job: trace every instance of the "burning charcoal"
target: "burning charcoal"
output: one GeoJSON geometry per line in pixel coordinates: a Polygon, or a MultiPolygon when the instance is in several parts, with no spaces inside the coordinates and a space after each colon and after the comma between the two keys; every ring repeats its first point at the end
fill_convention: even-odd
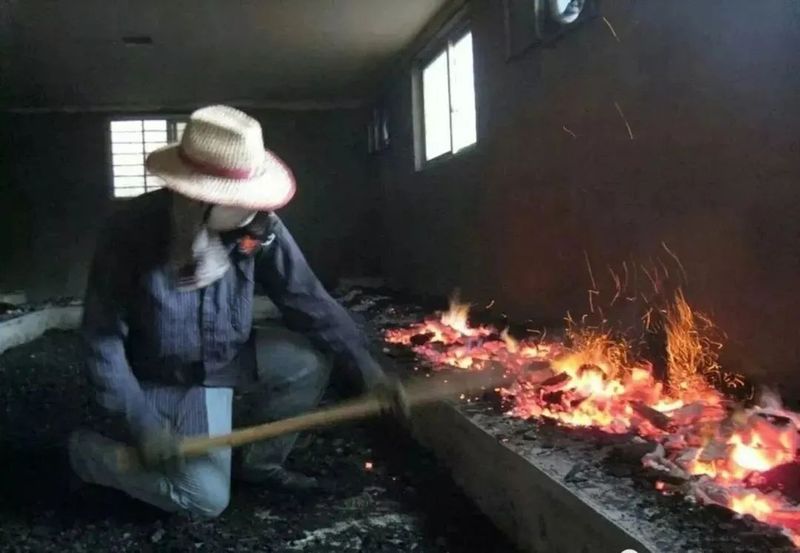
{"type": "Polygon", "coordinates": [[[656,447],[655,443],[644,441],[646,442],[634,442],[618,445],[613,447],[609,455],[609,460],[636,463],[641,463],[643,457],[648,454],[653,452],[656,447]]]}
{"type": "Polygon", "coordinates": [[[553,370],[551,365],[549,362],[535,361],[524,366],[519,377],[522,381],[523,379],[526,384],[534,386],[541,385],[545,382],[557,376],[553,370]]]}
{"type": "Polygon", "coordinates": [[[730,448],[728,444],[723,441],[717,440],[716,439],[710,441],[702,450],[700,454],[697,458],[698,461],[708,463],[715,461],[727,459],[730,448]]]}
{"type": "Polygon", "coordinates": [[[572,397],[569,401],[569,406],[570,410],[576,410],[583,402],[587,400],[589,396],[585,396],[572,397]]]}
{"type": "Polygon", "coordinates": [[[701,420],[706,420],[710,421],[721,420],[724,416],[724,410],[720,407],[716,405],[711,406],[699,401],[684,406],[671,412],[670,416],[675,425],[680,426],[687,426],[701,420]]]}
{"type": "Polygon", "coordinates": [[[434,333],[424,333],[415,335],[410,338],[410,343],[414,346],[418,346],[423,345],[430,341],[434,337],[434,333]]]}
{"type": "Polygon", "coordinates": [[[536,360],[537,361],[532,361],[525,365],[524,370],[528,375],[533,376],[534,374],[543,376],[543,377],[548,378],[555,375],[550,361],[536,360]]]}
{"type": "Polygon", "coordinates": [[[783,409],[770,407],[768,408],[758,408],[757,414],[772,420],[777,424],[784,424],[793,423],[800,431],[800,415],[783,409]]]}
{"type": "Polygon", "coordinates": [[[441,342],[432,342],[427,345],[435,352],[441,354],[447,353],[451,346],[445,344],[441,342]]]}
{"type": "Polygon", "coordinates": [[[597,374],[601,376],[601,378],[605,379],[605,373],[599,366],[592,364],[583,364],[578,368],[577,375],[580,378],[592,374],[597,374]]]}
{"type": "Polygon", "coordinates": [[[790,500],[795,503],[800,503],[800,461],[795,461],[789,463],[783,464],[761,473],[756,473],[750,476],[746,481],[748,485],[753,486],[766,493],[771,491],[778,490],[790,500]]]}
{"type": "Polygon", "coordinates": [[[711,479],[707,477],[702,477],[691,485],[693,495],[701,504],[715,504],[727,508],[730,502],[730,493],[728,489],[716,483],[711,479]]]}
{"type": "Polygon", "coordinates": [[[645,467],[637,473],[647,480],[653,482],[663,482],[670,486],[673,489],[683,489],[687,482],[686,478],[678,474],[673,474],[662,472],[661,470],[649,467],[645,467]]]}
{"type": "Polygon", "coordinates": [[[787,509],[782,509],[771,512],[769,518],[772,523],[776,523],[796,531],[796,530],[800,529],[800,510],[794,509],[791,510],[787,509]]]}
{"type": "Polygon", "coordinates": [[[563,401],[564,395],[564,391],[560,391],[546,392],[542,393],[541,399],[544,403],[553,404],[559,404],[563,401]]]}
{"type": "Polygon", "coordinates": [[[675,464],[681,467],[686,467],[691,465],[697,458],[699,454],[699,448],[687,448],[681,452],[674,460],[675,464]]]}
{"type": "Polygon", "coordinates": [[[670,417],[640,402],[632,402],[632,408],[637,414],[648,421],[656,427],[662,430],[667,430],[673,425],[670,417]]]}
{"type": "Polygon", "coordinates": [[[783,413],[777,412],[759,411],[757,415],[767,420],[771,423],[777,426],[785,426],[790,424],[794,424],[794,420],[783,413]]]}
{"type": "Polygon", "coordinates": [[[678,465],[667,458],[666,453],[662,445],[659,444],[653,451],[642,458],[642,464],[647,468],[653,469],[661,472],[661,479],[671,483],[676,482],[689,480],[691,476],[678,465]]]}
{"type": "Polygon", "coordinates": [[[566,373],[561,373],[547,379],[542,382],[540,387],[545,393],[555,391],[562,390],[571,379],[570,375],[566,373]]]}
{"type": "Polygon", "coordinates": [[[671,434],[665,438],[662,442],[663,446],[668,450],[678,450],[685,449],[688,445],[686,438],[683,434],[671,434]]]}

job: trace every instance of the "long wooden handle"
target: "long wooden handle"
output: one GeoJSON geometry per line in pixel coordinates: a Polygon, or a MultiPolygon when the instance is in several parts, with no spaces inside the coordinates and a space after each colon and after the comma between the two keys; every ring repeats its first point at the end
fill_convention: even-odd
{"type": "Polygon", "coordinates": [[[333,425],[350,420],[364,418],[378,414],[382,408],[381,402],[373,396],[366,396],[355,400],[346,402],[336,406],[277,421],[235,430],[229,434],[214,436],[192,437],[184,439],[180,442],[179,450],[182,455],[188,457],[203,455],[214,449],[225,447],[237,447],[254,442],[277,437],[286,434],[333,425]]]}
{"type": "MultiPolygon", "coordinates": [[[[377,415],[387,408],[384,402],[372,394],[367,394],[359,398],[290,418],[236,430],[228,434],[213,436],[191,437],[181,440],[179,447],[180,454],[185,457],[194,457],[201,456],[215,449],[226,447],[237,447],[291,433],[330,426],[377,415]]],[[[485,372],[462,373],[443,375],[431,378],[415,378],[403,385],[409,407],[415,407],[451,397],[487,389],[492,389],[501,384],[505,379],[503,375],[496,371],[483,371],[485,372]]],[[[130,470],[138,466],[138,457],[135,450],[129,447],[120,447],[117,456],[118,465],[121,469],[130,470]]]]}

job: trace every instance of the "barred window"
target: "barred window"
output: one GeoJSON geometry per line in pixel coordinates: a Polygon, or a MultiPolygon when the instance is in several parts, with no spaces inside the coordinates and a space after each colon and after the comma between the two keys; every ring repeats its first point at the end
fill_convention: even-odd
{"type": "Polygon", "coordinates": [[[162,179],[147,173],[145,166],[145,158],[151,152],[168,144],[179,141],[185,127],[185,121],[174,119],[123,119],[111,121],[109,127],[109,137],[111,157],[111,169],[114,198],[132,197],[161,188],[163,184],[162,179]]]}

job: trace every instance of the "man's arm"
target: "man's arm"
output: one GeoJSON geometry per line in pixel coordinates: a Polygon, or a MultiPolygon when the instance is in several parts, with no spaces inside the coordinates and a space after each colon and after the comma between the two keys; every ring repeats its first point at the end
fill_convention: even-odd
{"type": "Polygon", "coordinates": [[[385,375],[368,350],[366,338],[345,309],[329,295],[311,269],[291,234],[279,218],[273,213],[268,234],[275,234],[269,245],[262,249],[256,258],[255,277],[282,312],[286,325],[291,329],[306,334],[320,347],[335,354],[352,380],[361,381],[368,389],[385,380],[385,375]]]}
{"type": "Polygon", "coordinates": [[[124,243],[124,229],[107,228],[101,235],[92,265],[84,306],[82,331],[87,348],[87,366],[99,403],[111,412],[124,416],[134,436],[139,437],[150,431],[161,427],[161,419],[153,407],[147,403],[139,383],[129,367],[123,344],[129,330],[125,321],[125,305],[131,289],[132,273],[128,257],[131,253],[124,243]]]}

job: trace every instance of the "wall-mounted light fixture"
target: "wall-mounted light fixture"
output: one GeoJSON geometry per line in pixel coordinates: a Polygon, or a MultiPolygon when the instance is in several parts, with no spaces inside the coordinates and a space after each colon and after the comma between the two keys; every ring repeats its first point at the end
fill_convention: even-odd
{"type": "Polygon", "coordinates": [[[542,42],[551,42],[597,16],[599,12],[599,0],[534,0],[535,4],[537,27],[537,35],[542,42]]]}
{"type": "Polygon", "coordinates": [[[507,46],[507,59],[511,60],[520,57],[533,47],[543,44],[551,43],[566,33],[598,15],[600,0],[504,0],[507,46]]]}
{"type": "Polygon", "coordinates": [[[549,0],[550,10],[551,17],[558,23],[567,25],[576,22],[580,16],[586,4],[585,0],[549,0]]]}

